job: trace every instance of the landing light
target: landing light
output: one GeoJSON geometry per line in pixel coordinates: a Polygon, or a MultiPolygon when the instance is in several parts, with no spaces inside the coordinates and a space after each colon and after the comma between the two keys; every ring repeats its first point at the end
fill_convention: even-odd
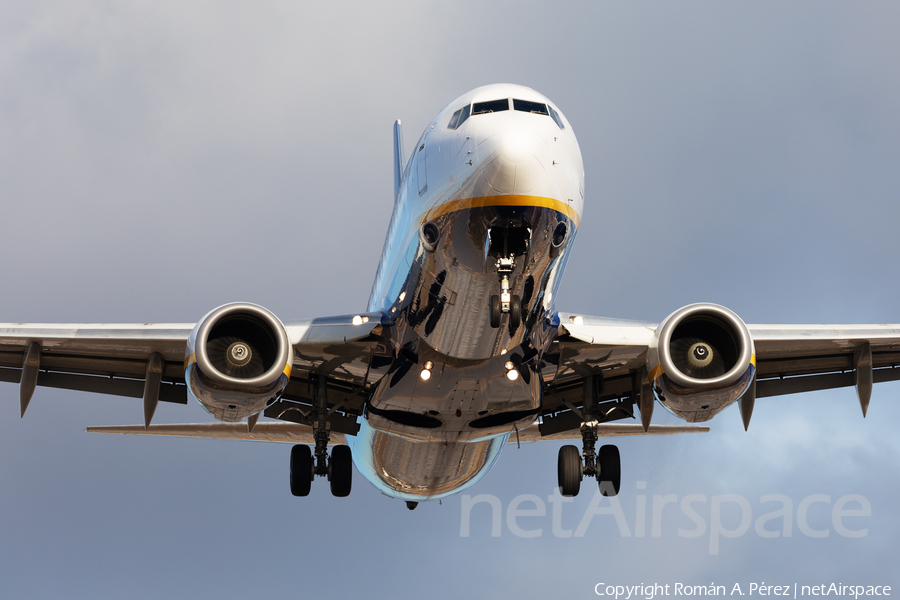
{"type": "Polygon", "coordinates": [[[507,361],[504,366],[507,370],[511,370],[514,369],[514,365],[513,362],[509,361],[507,361]]]}
{"type": "Polygon", "coordinates": [[[570,321],[576,325],[582,325],[584,324],[584,320],[582,316],[570,316],[570,321]]]}
{"type": "Polygon", "coordinates": [[[363,322],[362,317],[358,315],[357,315],[352,318],[352,324],[355,325],[361,325],[363,322]]]}
{"type": "Polygon", "coordinates": [[[399,302],[401,302],[405,299],[406,295],[406,291],[402,291],[399,296],[398,299],[399,302]]]}
{"type": "Polygon", "coordinates": [[[514,369],[510,369],[512,370],[508,370],[506,375],[507,377],[510,381],[514,381],[518,379],[519,374],[517,373],[519,372],[514,369]]]}
{"type": "Polygon", "coordinates": [[[431,370],[434,366],[433,362],[429,360],[424,363],[422,371],[420,372],[420,376],[423,381],[429,380],[432,374],[431,370]]]}

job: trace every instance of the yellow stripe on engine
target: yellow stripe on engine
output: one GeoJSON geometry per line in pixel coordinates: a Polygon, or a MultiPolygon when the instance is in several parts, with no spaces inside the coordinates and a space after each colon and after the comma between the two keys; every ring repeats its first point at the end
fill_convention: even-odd
{"type": "Polygon", "coordinates": [[[283,375],[284,374],[290,379],[291,374],[292,370],[292,364],[288,363],[285,367],[283,371],[283,375]]]}
{"type": "Polygon", "coordinates": [[[564,214],[578,227],[580,223],[580,216],[575,209],[566,202],[551,198],[537,196],[519,195],[499,195],[497,196],[478,197],[456,200],[441,204],[429,210],[426,214],[425,220],[429,221],[448,214],[462,210],[476,208],[502,206],[537,207],[548,208],[564,214]]]}
{"type": "Polygon", "coordinates": [[[750,361],[753,366],[756,367],[756,355],[753,353],[752,352],[750,361]]]}
{"type": "Polygon", "coordinates": [[[651,372],[649,378],[649,382],[653,382],[663,374],[663,369],[661,365],[657,365],[651,372]]]}

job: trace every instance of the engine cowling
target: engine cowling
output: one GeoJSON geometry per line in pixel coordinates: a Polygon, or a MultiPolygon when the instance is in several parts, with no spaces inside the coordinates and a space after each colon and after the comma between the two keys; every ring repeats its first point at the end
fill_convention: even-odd
{"type": "Polygon", "coordinates": [[[231,303],[216,308],[198,322],[191,334],[186,348],[185,378],[190,392],[198,402],[218,420],[229,422],[237,422],[262,410],[281,396],[290,378],[292,359],[292,347],[283,324],[274,314],[260,306],[248,303],[231,303]]]}
{"type": "Polygon", "coordinates": [[[755,351],[752,337],[744,322],[731,310],[716,304],[703,303],[685,306],[668,316],[656,331],[655,347],[651,346],[648,356],[649,380],[655,396],[669,411],[689,422],[705,422],[742,396],[747,390],[755,374],[755,351]]]}

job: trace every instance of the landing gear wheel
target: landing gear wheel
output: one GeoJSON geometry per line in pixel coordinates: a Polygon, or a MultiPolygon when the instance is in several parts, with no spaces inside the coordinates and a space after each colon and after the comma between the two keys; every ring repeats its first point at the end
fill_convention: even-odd
{"type": "Polygon", "coordinates": [[[314,476],[314,467],[311,450],[307,445],[296,445],[292,447],[290,462],[290,485],[292,494],[297,497],[306,496],[310,493],[311,483],[314,476]]]}
{"type": "Polygon", "coordinates": [[[558,484],[561,495],[567,497],[574,497],[579,493],[582,476],[582,464],[581,455],[577,447],[573,445],[567,445],[560,448],[558,456],[558,484]]]}
{"type": "Polygon", "coordinates": [[[500,327],[501,311],[500,295],[491,295],[490,302],[490,326],[495,329],[500,327]]]}
{"type": "Polygon", "coordinates": [[[510,327],[510,331],[514,331],[518,329],[521,323],[521,301],[519,296],[513,295],[510,299],[510,304],[509,315],[510,319],[509,323],[510,327]]]}
{"type": "Polygon", "coordinates": [[[329,476],[331,491],[334,496],[339,497],[345,497],[349,495],[351,490],[352,474],[352,460],[351,451],[349,447],[345,445],[337,445],[332,450],[329,468],[329,476]]]}
{"type": "Polygon", "coordinates": [[[620,455],[617,446],[613,445],[603,445],[599,451],[599,460],[600,472],[598,478],[599,488],[603,496],[616,496],[620,490],[621,470],[620,455]]]}

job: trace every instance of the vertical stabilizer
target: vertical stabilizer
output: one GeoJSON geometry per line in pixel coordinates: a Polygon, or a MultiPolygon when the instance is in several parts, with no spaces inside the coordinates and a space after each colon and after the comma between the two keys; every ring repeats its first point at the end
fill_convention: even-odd
{"type": "Polygon", "coordinates": [[[393,133],[394,171],[394,193],[395,203],[399,195],[400,185],[403,174],[403,160],[405,155],[403,148],[402,127],[400,119],[394,122],[393,133]]]}

